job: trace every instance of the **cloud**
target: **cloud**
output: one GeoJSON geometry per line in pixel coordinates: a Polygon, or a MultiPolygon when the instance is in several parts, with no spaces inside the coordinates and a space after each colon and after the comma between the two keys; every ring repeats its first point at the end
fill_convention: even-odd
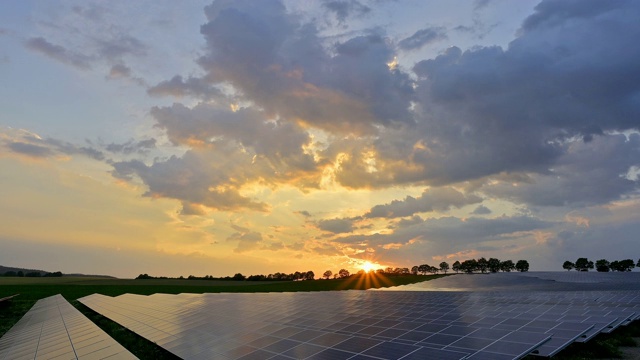
{"type": "Polygon", "coordinates": [[[506,241],[526,236],[529,232],[543,230],[553,227],[557,223],[539,219],[534,217],[518,215],[520,216],[504,216],[490,219],[473,217],[466,219],[454,217],[446,217],[423,220],[415,217],[409,221],[405,220],[398,222],[392,233],[365,235],[352,235],[332,239],[336,242],[353,246],[358,245],[369,247],[374,246],[379,252],[385,245],[394,244],[400,244],[399,249],[407,247],[415,251],[417,245],[421,252],[430,252],[432,256],[456,252],[465,249],[474,249],[478,246],[486,245],[487,242],[500,241],[506,241]]]}
{"type": "Polygon", "coordinates": [[[79,146],[63,141],[51,138],[44,139],[36,134],[29,132],[25,130],[9,128],[0,128],[0,145],[5,147],[13,152],[36,158],[49,158],[64,155],[82,155],[100,161],[105,159],[103,152],[92,147],[79,146]]]}
{"type": "Polygon", "coordinates": [[[112,176],[126,180],[133,180],[135,175],[147,185],[148,189],[144,196],[171,198],[185,203],[202,205],[212,209],[226,211],[235,211],[241,209],[259,211],[267,211],[267,204],[253,200],[240,194],[241,184],[236,184],[231,180],[235,175],[242,176],[238,171],[245,169],[250,169],[250,164],[230,164],[235,172],[224,172],[215,165],[219,162],[223,163],[229,159],[220,158],[217,154],[200,150],[190,150],[181,157],[173,156],[165,161],[157,160],[150,166],[138,160],[122,161],[113,163],[112,176]]]}
{"type": "Polygon", "coordinates": [[[400,41],[398,45],[401,49],[407,51],[420,49],[426,45],[442,40],[447,38],[444,28],[440,27],[429,27],[417,31],[412,35],[400,41]]]}
{"type": "Polygon", "coordinates": [[[7,147],[14,152],[18,153],[37,158],[41,158],[51,156],[53,153],[49,148],[37,145],[21,142],[12,142],[7,144],[7,147]]]}
{"type": "Polygon", "coordinates": [[[114,153],[130,154],[135,153],[144,153],[151,149],[155,149],[157,142],[155,138],[151,138],[143,140],[135,141],[136,140],[131,140],[123,144],[110,143],[106,145],[105,150],[114,153]]]}
{"type": "Polygon", "coordinates": [[[620,199],[626,194],[632,194],[639,189],[638,181],[629,179],[625,176],[631,167],[639,163],[640,153],[640,134],[632,134],[628,137],[621,134],[598,136],[588,143],[581,141],[571,142],[566,154],[559,158],[556,165],[546,174],[531,174],[528,183],[519,183],[515,186],[507,181],[485,186],[482,190],[490,195],[520,203],[536,206],[588,206],[607,203],[611,201],[620,199]]]}
{"type": "Polygon", "coordinates": [[[353,232],[355,228],[354,229],[353,219],[339,218],[334,219],[319,220],[317,223],[318,228],[324,231],[327,231],[335,234],[344,233],[348,233],[353,232]]]}
{"type": "Polygon", "coordinates": [[[466,205],[481,202],[481,198],[475,195],[466,195],[452,188],[431,188],[424,191],[422,195],[417,198],[408,195],[403,201],[395,200],[388,204],[374,206],[369,212],[364,215],[367,218],[376,218],[380,217],[389,218],[405,217],[410,216],[416,213],[438,211],[442,212],[454,207],[459,208],[466,205]]]}
{"type": "Polygon", "coordinates": [[[278,1],[215,3],[204,9],[209,21],[200,28],[206,40],[206,54],[197,61],[207,73],[205,78],[212,84],[229,84],[250,101],[265,109],[266,113],[276,115],[285,120],[304,124],[337,133],[375,133],[375,124],[390,124],[410,121],[407,109],[410,105],[411,83],[407,74],[389,71],[387,64],[393,59],[394,53],[390,42],[376,34],[356,37],[336,44],[333,49],[327,49],[314,24],[300,24],[297,18],[287,13],[283,5],[278,1]]]}
{"type": "Polygon", "coordinates": [[[492,213],[492,211],[488,208],[483,205],[479,205],[471,214],[476,215],[487,215],[492,213]]]}
{"type": "Polygon", "coordinates": [[[192,96],[205,99],[220,97],[222,96],[222,92],[217,88],[212,86],[203,79],[194,77],[190,77],[185,80],[180,75],[176,75],[171,80],[163,81],[154,86],[147,89],[147,94],[154,96],[171,96],[180,98],[187,96],[192,96]]]}
{"type": "Polygon", "coordinates": [[[368,6],[364,5],[359,1],[355,0],[325,0],[322,2],[322,6],[334,14],[339,23],[344,24],[348,17],[354,16],[361,16],[367,14],[372,10],[368,6]]]}
{"type": "Polygon", "coordinates": [[[34,38],[30,38],[26,43],[27,48],[33,50],[53,59],[69,65],[71,65],[77,68],[85,70],[91,68],[91,59],[86,56],[72,52],[62,46],[53,44],[42,37],[36,37],[34,38]]]}
{"type": "Polygon", "coordinates": [[[262,240],[262,235],[258,232],[248,231],[246,232],[238,232],[231,235],[227,238],[227,241],[238,241],[237,247],[233,251],[237,253],[242,253],[253,250],[259,248],[259,245],[262,240]]]}

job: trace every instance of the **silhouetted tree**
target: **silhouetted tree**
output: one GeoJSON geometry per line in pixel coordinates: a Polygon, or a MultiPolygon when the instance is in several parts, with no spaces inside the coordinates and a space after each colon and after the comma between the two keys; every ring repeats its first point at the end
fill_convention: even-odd
{"type": "Polygon", "coordinates": [[[344,269],[340,269],[338,273],[339,277],[342,278],[346,278],[350,276],[350,274],[348,270],[344,269]]]}
{"type": "Polygon", "coordinates": [[[640,268],[640,259],[639,259],[636,265],[636,266],[640,268]]]}
{"type": "Polygon", "coordinates": [[[600,259],[595,262],[596,271],[601,272],[609,272],[610,270],[610,262],[605,259],[600,259]]]}
{"type": "Polygon", "coordinates": [[[500,269],[500,260],[496,258],[490,258],[487,263],[488,268],[490,272],[495,273],[499,271],[500,269]]]}
{"type": "Polygon", "coordinates": [[[478,267],[477,260],[473,259],[469,259],[471,260],[466,260],[461,263],[460,266],[460,270],[467,273],[472,273],[476,271],[477,271],[478,267]]]}
{"type": "Polygon", "coordinates": [[[417,275],[418,273],[418,272],[419,267],[418,266],[414,266],[411,268],[411,272],[413,275],[417,275]]]}
{"type": "Polygon", "coordinates": [[[426,274],[429,270],[430,269],[430,265],[426,264],[423,264],[418,267],[419,274],[420,272],[422,275],[426,275],[426,274]]]}
{"type": "Polygon", "coordinates": [[[232,280],[240,281],[244,281],[245,280],[245,276],[240,273],[236,273],[232,278],[232,280]]]}
{"type": "Polygon", "coordinates": [[[619,271],[624,272],[631,271],[635,266],[634,261],[631,259],[624,259],[626,260],[614,261],[610,264],[610,268],[615,271],[619,271]]]}
{"type": "Polygon", "coordinates": [[[481,258],[477,260],[477,266],[478,270],[484,273],[487,271],[488,267],[488,262],[486,258],[482,257],[481,258]]]}
{"type": "Polygon", "coordinates": [[[507,260],[500,262],[500,270],[504,272],[510,272],[515,269],[515,265],[512,260],[507,260]]]}
{"type": "Polygon", "coordinates": [[[586,258],[578,258],[575,263],[575,267],[577,271],[587,271],[594,268],[594,265],[592,261],[590,261],[586,258]]]}
{"type": "Polygon", "coordinates": [[[518,271],[523,272],[527,272],[529,269],[529,264],[527,260],[518,260],[515,266],[518,271]]]}
{"type": "Polygon", "coordinates": [[[306,272],[305,276],[305,280],[314,280],[315,276],[314,272],[310,270],[306,272]]]}
{"type": "Polygon", "coordinates": [[[461,264],[460,262],[456,260],[452,265],[452,270],[454,270],[457,274],[461,269],[461,264]]]}
{"type": "Polygon", "coordinates": [[[567,261],[564,262],[562,266],[563,268],[569,271],[574,268],[575,268],[575,264],[572,262],[567,260],[567,261]]]}
{"type": "Polygon", "coordinates": [[[440,266],[440,270],[444,272],[446,274],[449,269],[450,268],[448,263],[443,261],[438,265],[440,266]]]}
{"type": "Polygon", "coordinates": [[[323,277],[326,279],[329,279],[332,275],[333,274],[331,270],[328,270],[323,273],[323,277]]]}

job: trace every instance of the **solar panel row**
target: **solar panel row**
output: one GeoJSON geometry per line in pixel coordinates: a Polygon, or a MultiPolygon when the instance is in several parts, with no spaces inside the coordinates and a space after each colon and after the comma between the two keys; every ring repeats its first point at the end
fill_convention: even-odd
{"type": "Polygon", "coordinates": [[[0,359],[5,360],[36,359],[59,359],[63,360],[78,359],[137,359],[132,354],[109,336],[71,305],[60,295],[55,295],[38,301],[23,317],[23,318],[0,339],[0,359]]]}
{"type": "Polygon", "coordinates": [[[159,294],[144,296],[127,294],[113,298],[95,294],[79,300],[87,306],[179,356],[188,359],[209,358],[232,359],[461,359],[518,359],[530,353],[550,357],[577,339],[587,340],[599,333],[624,324],[640,316],[640,292],[519,292],[515,293],[435,292],[396,292],[346,291],[341,292],[245,294],[187,294],[173,295],[159,294]]]}

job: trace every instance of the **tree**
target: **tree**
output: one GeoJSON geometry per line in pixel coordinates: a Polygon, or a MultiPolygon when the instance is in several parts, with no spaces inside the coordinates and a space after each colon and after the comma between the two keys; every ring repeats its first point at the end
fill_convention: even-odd
{"type": "Polygon", "coordinates": [[[639,259],[636,265],[636,266],[640,268],[640,259],[639,259]]]}
{"type": "Polygon", "coordinates": [[[328,270],[323,273],[323,277],[326,279],[329,279],[332,275],[333,274],[331,270],[328,270]]]}
{"type": "Polygon", "coordinates": [[[450,268],[448,263],[443,261],[439,264],[440,268],[440,270],[444,272],[446,274],[448,269],[450,268]]]}
{"type": "Polygon", "coordinates": [[[620,261],[614,260],[609,265],[611,271],[621,271],[620,261]]]}
{"type": "Polygon", "coordinates": [[[350,276],[350,274],[348,270],[344,269],[340,269],[338,273],[339,277],[342,278],[346,278],[350,276]]]}
{"type": "Polygon", "coordinates": [[[575,267],[577,271],[587,271],[594,268],[593,262],[588,260],[587,258],[578,258],[575,263],[575,267]]]}
{"type": "Polygon", "coordinates": [[[627,259],[619,261],[619,270],[617,271],[626,271],[624,272],[631,271],[635,266],[634,261],[631,259],[627,259]]]}
{"type": "Polygon", "coordinates": [[[495,273],[499,271],[500,269],[500,260],[496,258],[490,258],[488,261],[488,268],[490,272],[495,273]]]}
{"type": "Polygon", "coordinates": [[[562,266],[563,268],[569,271],[574,268],[575,268],[575,264],[572,262],[567,260],[567,261],[564,262],[562,266]]]}
{"type": "Polygon", "coordinates": [[[426,275],[426,274],[429,270],[430,269],[430,265],[426,264],[423,264],[418,267],[418,272],[422,274],[422,275],[426,275]]]}
{"type": "Polygon", "coordinates": [[[307,271],[305,275],[305,280],[314,280],[315,276],[314,272],[310,270],[311,271],[307,271]]]}
{"type": "Polygon", "coordinates": [[[518,260],[515,266],[516,269],[521,272],[527,272],[529,269],[529,264],[527,260],[518,260]]]}
{"type": "Polygon", "coordinates": [[[597,260],[595,264],[596,270],[599,272],[609,272],[610,270],[610,262],[605,259],[599,259],[601,260],[597,260]]]}
{"type": "Polygon", "coordinates": [[[232,280],[240,281],[244,281],[245,280],[245,276],[240,273],[236,273],[232,278],[232,280]]]}
{"type": "Polygon", "coordinates": [[[416,275],[418,274],[419,268],[418,266],[413,266],[411,269],[411,274],[416,275]]]}
{"type": "Polygon", "coordinates": [[[501,262],[500,263],[500,267],[501,271],[506,272],[510,272],[515,269],[515,265],[512,260],[506,260],[501,262]]]}
{"type": "Polygon", "coordinates": [[[460,270],[467,273],[472,273],[478,270],[478,264],[477,260],[473,259],[469,259],[471,260],[466,260],[461,263],[460,266],[460,270]]]}
{"type": "MultiPolygon", "coordinates": [[[[452,269],[457,273],[461,270],[461,264],[460,262],[456,260],[452,265],[452,269]]],[[[640,259],[639,262],[640,264],[640,259]]],[[[640,268],[640,265],[639,266],[640,268]]]]}
{"type": "Polygon", "coordinates": [[[477,260],[477,268],[483,273],[485,273],[487,271],[488,267],[488,262],[486,258],[482,257],[481,258],[477,260]]]}

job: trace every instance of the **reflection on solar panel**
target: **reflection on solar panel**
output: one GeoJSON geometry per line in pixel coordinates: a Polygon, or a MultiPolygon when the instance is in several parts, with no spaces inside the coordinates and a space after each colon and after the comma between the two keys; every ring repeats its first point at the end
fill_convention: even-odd
{"type": "Polygon", "coordinates": [[[87,306],[179,356],[188,359],[485,359],[517,359],[528,355],[551,356],[577,339],[589,339],[601,331],[612,329],[640,316],[640,291],[617,292],[587,291],[456,292],[434,291],[413,292],[389,291],[344,291],[339,292],[243,294],[184,294],[174,295],[158,294],[147,296],[126,294],[114,298],[95,294],[79,300],[87,306]]]}
{"type": "Polygon", "coordinates": [[[0,359],[14,360],[21,359],[135,359],[137,358],[116,342],[70,304],[60,295],[56,295],[38,301],[17,324],[8,331],[0,340],[0,359]]]}

